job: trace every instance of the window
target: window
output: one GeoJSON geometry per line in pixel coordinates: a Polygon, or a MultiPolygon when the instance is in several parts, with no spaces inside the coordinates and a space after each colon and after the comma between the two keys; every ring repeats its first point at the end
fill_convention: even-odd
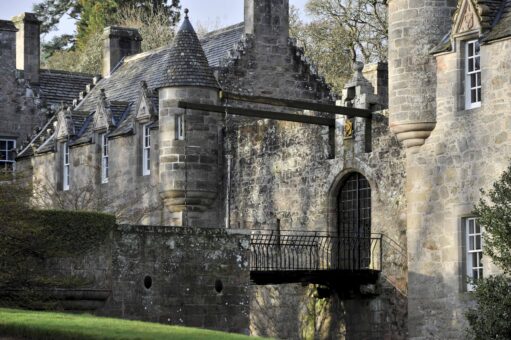
{"type": "Polygon", "coordinates": [[[465,108],[470,109],[480,107],[481,103],[481,77],[480,54],[480,46],[479,41],[475,40],[466,42],[465,58],[466,62],[465,63],[465,108]]]}
{"type": "Polygon", "coordinates": [[[13,172],[15,165],[15,156],[14,154],[16,145],[16,141],[13,139],[0,139],[0,171],[4,171],[13,172]]]}
{"type": "Polygon", "coordinates": [[[142,172],[144,176],[149,175],[150,175],[150,167],[151,145],[151,138],[149,124],[147,124],[143,126],[143,144],[142,167],[143,171],[142,172]]]}
{"type": "Polygon", "coordinates": [[[175,132],[176,140],[184,140],[185,134],[184,115],[182,114],[180,114],[175,116],[175,127],[176,131],[175,132]]]}
{"type": "Polygon", "coordinates": [[[101,161],[101,182],[104,183],[108,183],[109,175],[109,146],[108,139],[105,133],[100,135],[101,145],[101,152],[102,156],[101,161]]]}
{"type": "Polygon", "coordinates": [[[69,190],[70,186],[70,161],[69,146],[67,142],[63,144],[63,173],[62,171],[63,179],[63,184],[62,189],[65,191],[69,190]]]}
{"type": "MultiPolygon", "coordinates": [[[[468,218],[465,220],[466,246],[466,275],[471,281],[475,281],[483,277],[483,267],[482,260],[483,256],[482,245],[482,229],[478,223],[476,218],[468,218]]],[[[467,290],[471,292],[474,288],[472,282],[467,282],[467,290]]]]}

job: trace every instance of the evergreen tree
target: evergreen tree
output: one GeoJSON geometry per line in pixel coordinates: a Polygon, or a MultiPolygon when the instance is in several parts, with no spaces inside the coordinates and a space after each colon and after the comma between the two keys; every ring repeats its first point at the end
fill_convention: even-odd
{"type": "Polygon", "coordinates": [[[484,229],[484,252],[504,273],[479,280],[475,283],[475,289],[473,293],[477,306],[469,310],[466,315],[470,325],[470,333],[476,339],[511,339],[511,280],[509,276],[511,272],[511,165],[502,175],[500,179],[494,183],[492,189],[487,193],[483,191],[483,197],[475,208],[475,213],[478,217],[478,221],[484,229]]]}

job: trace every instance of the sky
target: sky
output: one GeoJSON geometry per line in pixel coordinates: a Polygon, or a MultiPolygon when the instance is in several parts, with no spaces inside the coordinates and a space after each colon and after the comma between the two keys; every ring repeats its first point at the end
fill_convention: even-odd
{"type": "MultiPolygon", "coordinates": [[[[216,28],[230,25],[243,21],[243,0],[181,0],[181,5],[183,9],[187,7],[190,11],[189,15],[192,22],[195,26],[199,23],[206,27],[216,28]]],[[[23,12],[30,12],[34,3],[40,2],[36,0],[0,0],[0,19],[9,20],[14,16],[23,12]]],[[[60,23],[57,31],[43,36],[43,40],[48,41],[52,36],[67,33],[72,33],[75,29],[73,20],[67,17],[60,23]]],[[[298,8],[303,14],[303,9],[307,0],[290,0],[290,4],[298,8]]]]}

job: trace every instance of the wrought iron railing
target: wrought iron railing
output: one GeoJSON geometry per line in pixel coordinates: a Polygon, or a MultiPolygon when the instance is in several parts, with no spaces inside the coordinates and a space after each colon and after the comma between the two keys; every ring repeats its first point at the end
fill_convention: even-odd
{"type": "Polygon", "coordinates": [[[366,237],[353,235],[349,236],[340,236],[319,232],[287,231],[253,230],[251,237],[251,254],[250,263],[251,271],[306,271],[339,270],[356,271],[365,270],[382,271],[382,235],[376,234],[366,237]]]}

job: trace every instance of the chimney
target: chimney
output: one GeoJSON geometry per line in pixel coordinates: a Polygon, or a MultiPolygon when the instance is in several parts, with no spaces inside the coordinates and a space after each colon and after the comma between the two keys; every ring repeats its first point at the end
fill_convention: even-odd
{"type": "Polygon", "coordinates": [[[12,21],[0,20],[0,76],[10,75],[14,76],[16,68],[16,34],[17,30],[12,21]]]}
{"type": "Polygon", "coordinates": [[[11,19],[18,30],[16,37],[16,68],[24,71],[24,78],[30,81],[31,84],[39,84],[40,56],[40,22],[34,13],[23,13],[11,19]]]}
{"type": "Polygon", "coordinates": [[[287,44],[289,33],[289,0],[245,0],[244,6],[245,20],[245,33],[254,35],[258,41],[263,41],[269,44],[280,43],[287,44]]]}
{"type": "Polygon", "coordinates": [[[136,54],[141,52],[141,44],[142,38],[137,29],[110,26],[104,29],[103,36],[103,59],[102,76],[108,78],[118,63],[125,57],[131,55],[136,54]]]}

